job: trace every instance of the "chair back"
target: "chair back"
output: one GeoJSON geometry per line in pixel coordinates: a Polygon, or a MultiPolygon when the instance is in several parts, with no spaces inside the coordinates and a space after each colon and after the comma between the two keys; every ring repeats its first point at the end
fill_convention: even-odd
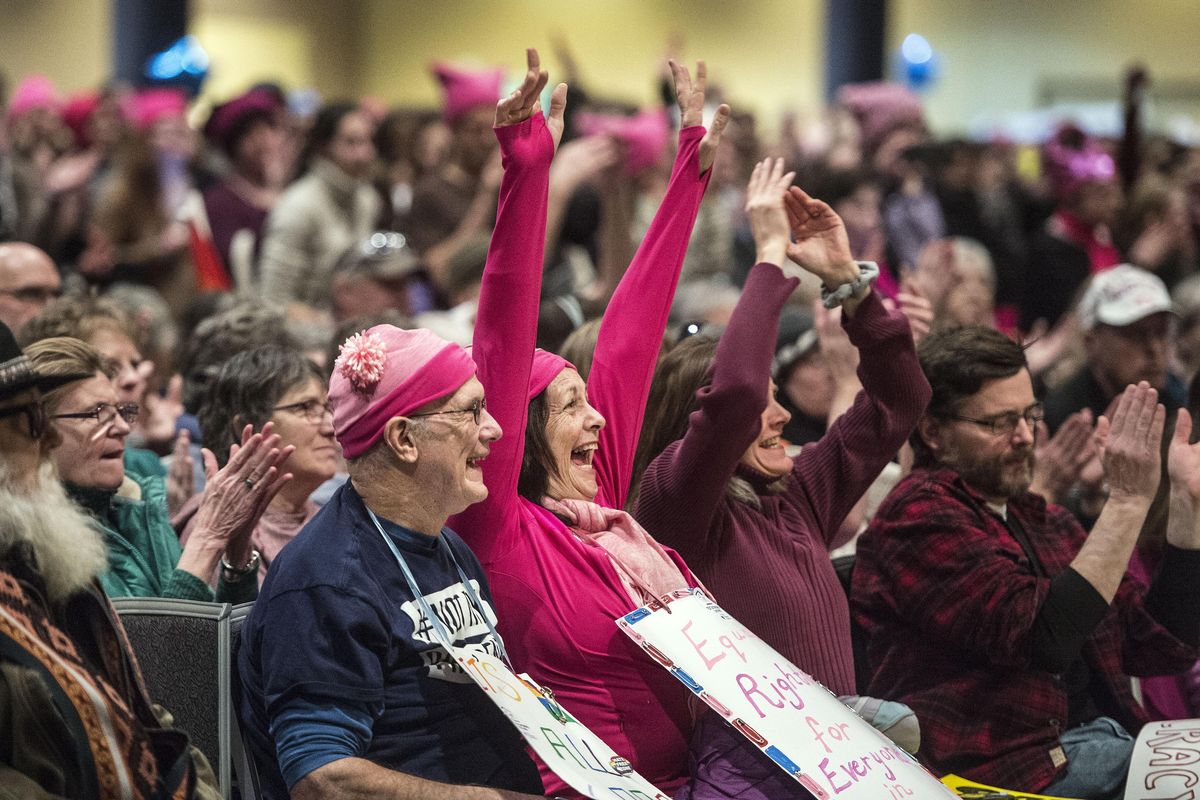
{"type": "Polygon", "coordinates": [[[229,745],[233,720],[230,669],[231,660],[230,619],[231,606],[227,604],[160,598],[113,598],[112,602],[128,635],[152,700],[171,712],[178,728],[188,733],[192,742],[208,759],[217,777],[222,795],[227,800],[232,797],[231,753],[229,745]]]}
{"type": "Polygon", "coordinates": [[[238,700],[241,690],[237,670],[237,662],[242,626],[254,603],[244,603],[232,607],[230,615],[231,647],[231,700],[234,712],[231,717],[232,729],[231,741],[233,766],[242,800],[259,800],[261,793],[260,783],[257,769],[242,736],[240,721],[237,714],[238,700]]]}

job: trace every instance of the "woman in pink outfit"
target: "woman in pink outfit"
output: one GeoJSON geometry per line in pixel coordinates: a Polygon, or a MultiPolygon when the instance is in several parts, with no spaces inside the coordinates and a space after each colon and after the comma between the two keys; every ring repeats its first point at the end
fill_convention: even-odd
{"type": "MultiPolygon", "coordinates": [[[[555,89],[548,120],[543,118],[534,102],[547,77],[539,72],[536,52],[530,50],[530,70],[524,86],[497,106],[497,126],[504,167],[497,217],[480,296],[473,351],[490,410],[505,431],[482,466],[489,497],[450,521],[486,568],[504,639],[514,665],[554,692],[565,707],[664,791],[673,792],[686,782],[688,741],[693,723],[686,689],[621,633],[613,621],[657,595],[697,583],[679,556],[657,544],[623,510],[646,399],[684,254],[729,108],[721,105],[707,134],[701,123],[705,84],[703,63],[693,84],[687,69],[672,63],[682,120],[678,153],[661,207],[611,301],[602,324],[587,385],[565,359],[534,349],[545,232],[548,171],[561,130],[566,86],[555,89]]],[[[578,796],[543,764],[542,777],[549,795],[578,796]]]]}

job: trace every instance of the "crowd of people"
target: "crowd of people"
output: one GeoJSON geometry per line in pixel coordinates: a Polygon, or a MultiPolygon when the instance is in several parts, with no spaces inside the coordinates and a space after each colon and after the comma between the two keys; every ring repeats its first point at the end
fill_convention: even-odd
{"type": "Polygon", "coordinates": [[[576,796],[452,659],[449,648],[481,648],[527,673],[665,794],[686,800],[812,796],[619,631],[613,621],[676,590],[698,588],[932,771],[1020,790],[1087,799],[1120,797],[1138,729],[1149,720],[1200,717],[1200,443],[1191,443],[1200,408],[1200,151],[1143,131],[1144,70],[1127,75],[1123,137],[1100,140],[1067,120],[1039,147],[1039,170],[1019,166],[1031,144],[934,138],[915,94],[894,83],[851,84],[808,126],[788,117],[774,138],[697,66],[667,61],[659,106],[639,109],[589,83],[566,50],[554,89],[535,50],[509,93],[504,70],[433,64],[443,107],[386,109],[374,100],[328,102],[309,114],[280,86],[262,83],[199,114],[175,88],[111,85],[64,99],[45,77],[29,75],[4,92],[0,155],[0,785],[16,797],[217,797],[211,767],[148,694],[109,596],[254,603],[241,635],[235,706],[266,797],[518,798],[576,796]]]}

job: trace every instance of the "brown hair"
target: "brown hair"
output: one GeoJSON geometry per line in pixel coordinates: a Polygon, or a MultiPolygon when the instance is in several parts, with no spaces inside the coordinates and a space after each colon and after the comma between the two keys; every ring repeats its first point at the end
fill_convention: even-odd
{"type": "Polygon", "coordinates": [[[69,337],[89,342],[99,331],[115,331],[129,338],[139,349],[143,349],[136,327],[124,309],[116,303],[106,298],[81,295],[63,296],[48,305],[21,328],[19,340],[26,349],[34,342],[54,337],[69,337]]]}
{"type": "Polygon", "coordinates": [[[697,391],[711,383],[712,376],[709,368],[715,355],[718,339],[712,336],[701,334],[686,338],[674,347],[660,362],[656,368],[635,456],[628,503],[630,509],[636,501],[641,476],[652,461],[671,443],[683,437],[687,430],[689,417],[698,406],[697,391]]]}
{"type": "MultiPolygon", "coordinates": [[[[1027,368],[1023,345],[993,329],[981,326],[967,326],[931,333],[921,342],[918,353],[922,369],[932,389],[932,397],[925,414],[935,417],[956,415],[966,400],[978,392],[988,382],[1009,377],[1027,368]]],[[[910,438],[917,467],[932,463],[932,454],[921,439],[919,428],[914,430],[910,438]]]]}
{"type": "MultiPolygon", "coordinates": [[[[25,353],[41,375],[60,376],[84,374],[93,375],[99,371],[111,380],[117,373],[117,366],[113,360],[102,355],[90,345],[80,339],[68,337],[54,337],[40,340],[25,348],[25,353]]],[[[74,383],[68,383],[44,394],[44,401],[48,412],[53,413],[67,392],[73,388],[74,383]]]]}

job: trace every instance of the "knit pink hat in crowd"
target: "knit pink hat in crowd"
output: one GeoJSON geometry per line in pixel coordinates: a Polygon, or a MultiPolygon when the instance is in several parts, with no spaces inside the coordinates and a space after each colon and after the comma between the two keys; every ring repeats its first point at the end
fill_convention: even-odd
{"type": "Polygon", "coordinates": [[[540,349],[535,349],[527,395],[527,402],[532,400],[547,388],[557,375],[565,369],[576,370],[575,366],[559,355],[540,349]]]}
{"type": "Polygon", "coordinates": [[[875,81],[843,85],[838,91],[837,98],[839,103],[849,110],[859,123],[864,147],[867,151],[873,151],[881,145],[891,132],[909,126],[924,126],[923,106],[921,100],[915,93],[906,87],[896,83],[881,81],[875,81]]]}
{"type": "Polygon", "coordinates": [[[36,109],[44,109],[56,114],[61,112],[62,101],[52,82],[43,74],[34,74],[23,78],[14,90],[9,101],[8,112],[10,117],[16,118],[36,109]]]}
{"type": "Polygon", "coordinates": [[[139,131],[147,131],[158,121],[169,117],[182,115],[186,112],[187,101],[183,93],[175,89],[161,88],[141,90],[130,99],[127,114],[139,131]]]}
{"type": "Polygon", "coordinates": [[[592,112],[582,112],[577,115],[575,125],[582,135],[611,135],[623,144],[626,173],[632,175],[656,164],[667,148],[670,134],[669,120],[665,109],[653,109],[643,111],[633,116],[625,116],[592,112]]]}
{"type": "Polygon", "coordinates": [[[1067,198],[1088,182],[1107,182],[1116,179],[1116,167],[1112,156],[1093,138],[1074,125],[1068,124],[1059,128],[1043,147],[1042,166],[1056,196],[1061,200],[1067,198]]]}
{"type": "Polygon", "coordinates": [[[388,421],[397,416],[403,416],[433,401],[453,393],[475,374],[476,366],[470,356],[459,346],[443,339],[426,329],[406,330],[389,325],[379,325],[350,337],[341,347],[330,381],[328,397],[332,407],[335,434],[346,458],[354,458],[366,452],[381,436],[388,421]]]}
{"type": "Polygon", "coordinates": [[[443,62],[436,62],[430,66],[432,71],[442,87],[444,96],[443,107],[443,119],[448,124],[453,125],[474,107],[482,105],[494,107],[500,98],[501,88],[504,72],[498,68],[470,69],[443,62]]]}

